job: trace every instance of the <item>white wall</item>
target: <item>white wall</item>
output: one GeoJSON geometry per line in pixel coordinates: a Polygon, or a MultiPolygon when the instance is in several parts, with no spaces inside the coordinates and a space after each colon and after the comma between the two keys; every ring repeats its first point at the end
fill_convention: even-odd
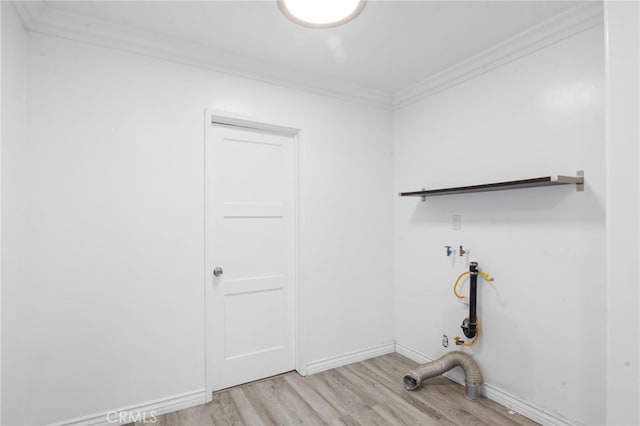
{"type": "Polygon", "coordinates": [[[599,27],[577,35],[400,110],[394,116],[394,171],[396,192],[467,185],[558,174],[574,175],[577,170],[585,170],[586,191],[577,193],[575,186],[434,197],[423,203],[415,198],[395,199],[395,240],[396,336],[398,344],[435,359],[446,350],[440,346],[443,332],[449,336],[450,350],[454,350],[453,337],[461,335],[460,323],[468,314],[466,306],[455,300],[451,287],[457,275],[468,268],[460,258],[446,257],[443,245],[464,246],[484,270],[495,276],[495,283],[479,285],[480,340],[470,351],[478,361],[487,383],[559,417],[586,424],[605,424],[605,145],[603,85],[603,28],[599,27]],[[452,230],[452,214],[462,215],[462,230],[452,230]]]}
{"type": "Polygon", "coordinates": [[[607,412],[606,425],[640,425],[639,352],[639,296],[638,283],[640,279],[639,220],[640,216],[639,199],[640,175],[638,171],[640,136],[640,8],[638,2],[606,1],[605,6],[607,45],[607,238],[607,401],[607,412]]]}
{"type": "Polygon", "coordinates": [[[2,277],[1,333],[2,339],[2,424],[18,424],[21,420],[24,392],[22,379],[23,373],[22,363],[23,349],[22,344],[24,321],[26,313],[19,274],[23,267],[23,243],[17,233],[19,228],[6,225],[18,225],[23,228],[24,199],[28,195],[21,192],[13,179],[24,165],[22,150],[26,140],[26,87],[28,35],[11,3],[2,2],[0,6],[2,10],[2,49],[2,161],[1,165],[2,221],[2,277]]]}
{"type": "MultiPolygon", "coordinates": [[[[442,354],[441,335],[457,336],[466,311],[451,295],[451,282],[466,266],[458,259],[444,257],[444,244],[463,245],[497,281],[480,285],[481,340],[472,350],[490,384],[562,418],[587,424],[622,424],[633,416],[634,404],[624,404],[637,382],[637,346],[625,345],[628,313],[637,308],[637,298],[627,298],[634,280],[605,288],[605,211],[615,200],[605,189],[605,167],[626,158],[637,163],[637,147],[608,138],[609,158],[604,161],[603,28],[590,30],[396,112],[392,134],[388,112],[248,80],[40,35],[27,36],[10,4],[2,2],[2,424],[55,422],[204,388],[202,193],[203,109],[212,108],[257,120],[301,127],[301,277],[306,360],[310,362],[390,342],[396,333],[399,344],[434,358],[442,354]],[[587,186],[582,194],[569,187],[433,198],[422,204],[416,199],[395,199],[394,240],[391,236],[391,181],[395,179],[394,192],[430,187],[470,184],[559,173],[571,174],[585,169],[587,186]],[[451,231],[451,214],[462,214],[462,231],[451,231]],[[391,139],[395,139],[395,177],[391,175],[391,139]],[[391,272],[392,242],[395,247],[395,278],[391,272]],[[397,319],[393,330],[394,277],[397,319]],[[24,135],[28,102],[28,138],[24,135]],[[29,78],[27,102],[23,90],[29,78]]],[[[608,169],[609,190],[625,179],[608,169]]],[[[609,226],[617,226],[625,243],[624,228],[609,217],[609,226]]],[[[609,261],[624,262],[609,253],[609,261]]]]}
{"type": "Polygon", "coordinates": [[[28,141],[20,152],[6,154],[6,163],[22,157],[28,159],[22,167],[8,170],[3,181],[10,190],[28,194],[21,224],[11,204],[3,225],[16,231],[7,237],[7,244],[23,241],[28,249],[20,260],[30,266],[4,285],[14,288],[20,284],[29,306],[24,333],[26,423],[38,424],[63,420],[204,388],[203,219],[203,137],[205,107],[236,114],[245,118],[302,128],[300,167],[300,273],[305,357],[308,362],[393,342],[392,231],[392,206],[391,115],[386,111],[185,66],[32,33],[28,79],[28,141]]]}

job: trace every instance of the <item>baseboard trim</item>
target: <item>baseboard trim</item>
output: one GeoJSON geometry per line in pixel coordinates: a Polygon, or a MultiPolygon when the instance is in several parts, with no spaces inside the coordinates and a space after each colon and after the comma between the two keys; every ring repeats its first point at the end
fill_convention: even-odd
{"type": "Polygon", "coordinates": [[[542,409],[509,393],[490,384],[485,384],[483,393],[487,398],[499,403],[512,410],[534,421],[543,425],[570,426],[575,426],[577,425],[555,414],[542,409]]]}
{"type": "MultiPolygon", "coordinates": [[[[493,385],[484,383],[482,393],[485,397],[494,401],[534,421],[543,425],[568,426],[577,426],[577,425],[557,415],[528,402],[501,389],[493,385]]],[[[431,362],[433,359],[422,353],[406,346],[396,343],[396,352],[414,361],[421,363],[431,362]]],[[[450,372],[444,374],[444,376],[459,384],[464,385],[464,377],[450,372]]]]}
{"type": "Polygon", "coordinates": [[[424,363],[433,361],[434,360],[421,353],[403,345],[396,343],[396,352],[416,362],[420,363],[424,363]]]}
{"type": "Polygon", "coordinates": [[[396,349],[394,341],[365,349],[356,351],[341,355],[329,357],[314,361],[308,362],[306,370],[307,375],[315,374],[324,371],[365,360],[379,356],[395,352],[396,349]]]}
{"type": "Polygon", "coordinates": [[[51,424],[51,426],[80,426],[117,425],[124,424],[135,421],[143,421],[146,417],[147,423],[154,424],[153,418],[160,415],[199,405],[206,403],[206,390],[199,390],[128,406],[110,410],[100,413],[68,420],[51,424]],[[121,422],[121,418],[126,420],[121,422]],[[123,417],[119,416],[122,412],[123,417]]]}

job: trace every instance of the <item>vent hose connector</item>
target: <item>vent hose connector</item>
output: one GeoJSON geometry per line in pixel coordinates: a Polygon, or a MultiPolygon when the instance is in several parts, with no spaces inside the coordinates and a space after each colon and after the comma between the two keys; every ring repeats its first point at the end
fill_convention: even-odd
{"type": "Polygon", "coordinates": [[[471,356],[463,352],[457,351],[450,352],[431,362],[419,366],[405,375],[403,380],[405,389],[410,391],[418,388],[423,380],[440,375],[456,367],[460,367],[464,370],[465,376],[465,396],[471,400],[476,400],[480,398],[481,394],[481,386],[483,382],[482,375],[477,364],[471,356]]]}

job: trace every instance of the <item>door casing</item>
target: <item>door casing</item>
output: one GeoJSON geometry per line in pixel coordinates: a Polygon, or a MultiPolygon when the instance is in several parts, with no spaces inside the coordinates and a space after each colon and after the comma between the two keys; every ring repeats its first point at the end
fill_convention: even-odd
{"type": "Polygon", "coordinates": [[[304,376],[306,375],[306,365],[303,348],[303,333],[301,305],[301,290],[299,280],[300,271],[299,262],[299,150],[301,128],[253,120],[249,118],[236,116],[232,114],[205,109],[205,134],[203,146],[204,188],[203,218],[204,230],[204,273],[203,277],[204,289],[204,304],[205,318],[204,329],[205,367],[204,376],[207,402],[211,401],[213,388],[208,372],[216,368],[208,350],[207,342],[211,337],[211,329],[209,322],[211,315],[211,308],[210,304],[211,290],[208,284],[208,279],[212,272],[207,270],[207,258],[206,223],[207,170],[206,153],[207,145],[211,138],[212,127],[216,125],[227,126],[273,133],[293,138],[293,166],[294,170],[293,183],[293,223],[294,233],[293,264],[294,270],[293,274],[294,312],[294,331],[293,336],[295,368],[298,373],[304,376]]]}

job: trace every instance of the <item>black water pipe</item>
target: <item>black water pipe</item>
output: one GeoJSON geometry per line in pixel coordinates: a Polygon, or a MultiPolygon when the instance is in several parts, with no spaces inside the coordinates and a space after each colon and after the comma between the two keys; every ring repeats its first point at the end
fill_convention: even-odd
{"type": "Polygon", "coordinates": [[[465,336],[471,339],[475,337],[477,332],[476,304],[477,296],[478,262],[470,262],[469,270],[470,276],[470,292],[469,317],[464,320],[461,327],[465,336]]]}

